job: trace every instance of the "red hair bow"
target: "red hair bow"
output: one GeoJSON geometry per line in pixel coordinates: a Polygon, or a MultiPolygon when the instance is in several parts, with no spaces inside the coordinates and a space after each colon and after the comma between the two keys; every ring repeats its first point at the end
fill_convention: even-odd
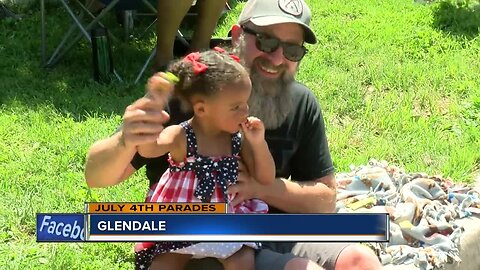
{"type": "MultiPolygon", "coordinates": [[[[220,53],[226,53],[226,52],[223,48],[219,47],[215,47],[212,49],[220,53]]],[[[240,62],[240,58],[236,55],[232,54],[229,54],[232,59],[237,62],[240,62]]]]}
{"type": "Polygon", "coordinates": [[[200,57],[200,53],[198,52],[194,52],[189,54],[184,58],[184,61],[190,62],[192,64],[193,72],[194,70],[194,75],[198,75],[204,73],[208,68],[208,66],[200,62],[199,61],[200,57]]]}

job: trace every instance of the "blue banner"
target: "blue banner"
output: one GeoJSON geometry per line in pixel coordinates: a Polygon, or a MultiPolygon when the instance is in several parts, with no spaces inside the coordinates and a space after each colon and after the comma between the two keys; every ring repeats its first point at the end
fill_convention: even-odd
{"type": "Polygon", "coordinates": [[[182,214],[95,214],[89,216],[89,235],[88,240],[99,241],[142,241],[146,240],[175,241],[349,241],[388,241],[389,223],[387,214],[190,214],[186,215],[182,214]]]}
{"type": "Polygon", "coordinates": [[[80,242],[85,241],[85,214],[57,214],[49,213],[47,214],[37,214],[36,221],[36,230],[37,242],[80,242]]]}

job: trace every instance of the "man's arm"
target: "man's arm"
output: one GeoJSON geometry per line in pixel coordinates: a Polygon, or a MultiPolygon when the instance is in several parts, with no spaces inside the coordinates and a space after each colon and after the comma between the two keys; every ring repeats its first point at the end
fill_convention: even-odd
{"type": "Polygon", "coordinates": [[[268,204],[285,212],[292,213],[332,213],[335,211],[336,199],[336,183],[334,175],[330,174],[315,180],[298,182],[280,178],[276,178],[272,185],[261,185],[250,176],[244,165],[240,162],[240,171],[237,184],[228,188],[228,192],[237,195],[231,204],[235,205],[246,199],[257,198],[263,200],[268,204]]]}
{"type": "Polygon", "coordinates": [[[258,193],[258,198],[262,199],[268,204],[285,212],[292,213],[333,213],[335,210],[336,195],[335,178],[333,174],[332,174],[313,181],[297,182],[281,178],[277,178],[273,184],[267,188],[259,188],[258,193]]]}
{"type": "Polygon", "coordinates": [[[136,152],[136,147],[128,147],[123,144],[121,138],[122,136],[121,131],[108,138],[97,142],[92,145],[88,152],[85,168],[85,177],[88,187],[105,187],[114,185],[119,183],[130,176],[135,170],[130,164],[136,152]]]}
{"type": "Polygon", "coordinates": [[[121,129],[109,138],[98,141],[92,145],[88,152],[85,167],[85,176],[88,187],[104,187],[114,185],[119,183],[130,176],[136,169],[130,164],[135,155],[138,146],[155,142],[163,129],[163,124],[168,121],[169,115],[162,109],[165,107],[167,95],[173,86],[162,72],[151,77],[148,82],[147,91],[146,96],[139,99],[127,107],[123,116],[123,123],[121,129]]]}
{"type": "Polygon", "coordinates": [[[263,199],[272,206],[289,213],[304,213],[308,212],[323,213],[334,212],[336,207],[336,184],[333,165],[331,159],[322,112],[316,98],[311,91],[306,88],[302,87],[295,90],[304,90],[305,94],[297,105],[298,112],[294,118],[298,124],[297,128],[299,136],[295,138],[298,144],[298,148],[288,162],[290,166],[291,181],[284,179],[277,179],[274,186],[270,189],[259,189],[259,198],[263,199]]]}

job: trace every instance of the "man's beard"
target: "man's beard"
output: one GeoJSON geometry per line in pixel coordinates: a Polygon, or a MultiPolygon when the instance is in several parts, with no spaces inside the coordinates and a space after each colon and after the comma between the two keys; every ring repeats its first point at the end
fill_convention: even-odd
{"type": "MultiPolygon", "coordinates": [[[[284,123],[293,106],[291,91],[289,84],[293,82],[294,78],[294,74],[290,74],[286,69],[281,70],[282,74],[279,78],[275,79],[266,78],[250,66],[248,67],[252,84],[252,90],[249,102],[249,114],[262,120],[266,129],[276,129],[284,123]]],[[[234,51],[243,61],[245,52],[245,40],[242,34],[238,43],[234,49],[234,51]]],[[[257,59],[253,62],[262,61],[262,59],[257,59]]]]}

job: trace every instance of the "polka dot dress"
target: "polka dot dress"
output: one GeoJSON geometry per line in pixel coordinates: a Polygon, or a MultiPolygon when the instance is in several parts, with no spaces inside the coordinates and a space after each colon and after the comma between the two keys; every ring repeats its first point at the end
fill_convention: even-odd
{"type": "MultiPolygon", "coordinates": [[[[170,168],[163,174],[157,185],[153,185],[147,196],[146,202],[227,202],[234,198],[227,195],[226,191],[228,186],[236,182],[238,174],[238,159],[240,151],[241,141],[240,133],[232,134],[232,155],[223,157],[215,158],[203,156],[197,153],[197,141],[191,125],[187,122],[179,124],[185,129],[187,140],[187,156],[183,162],[176,163],[169,157],[170,168]]],[[[192,254],[194,258],[214,257],[219,258],[227,258],[236,252],[244,245],[254,248],[258,248],[258,244],[253,242],[243,243],[222,243],[174,242],[173,242],[139,243],[135,245],[135,263],[136,269],[148,269],[152,260],[156,255],[169,252],[192,254]]],[[[256,199],[243,202],[229,211],[236,213],[265,213],[269,210],[265,202],[256,199]]]]}

